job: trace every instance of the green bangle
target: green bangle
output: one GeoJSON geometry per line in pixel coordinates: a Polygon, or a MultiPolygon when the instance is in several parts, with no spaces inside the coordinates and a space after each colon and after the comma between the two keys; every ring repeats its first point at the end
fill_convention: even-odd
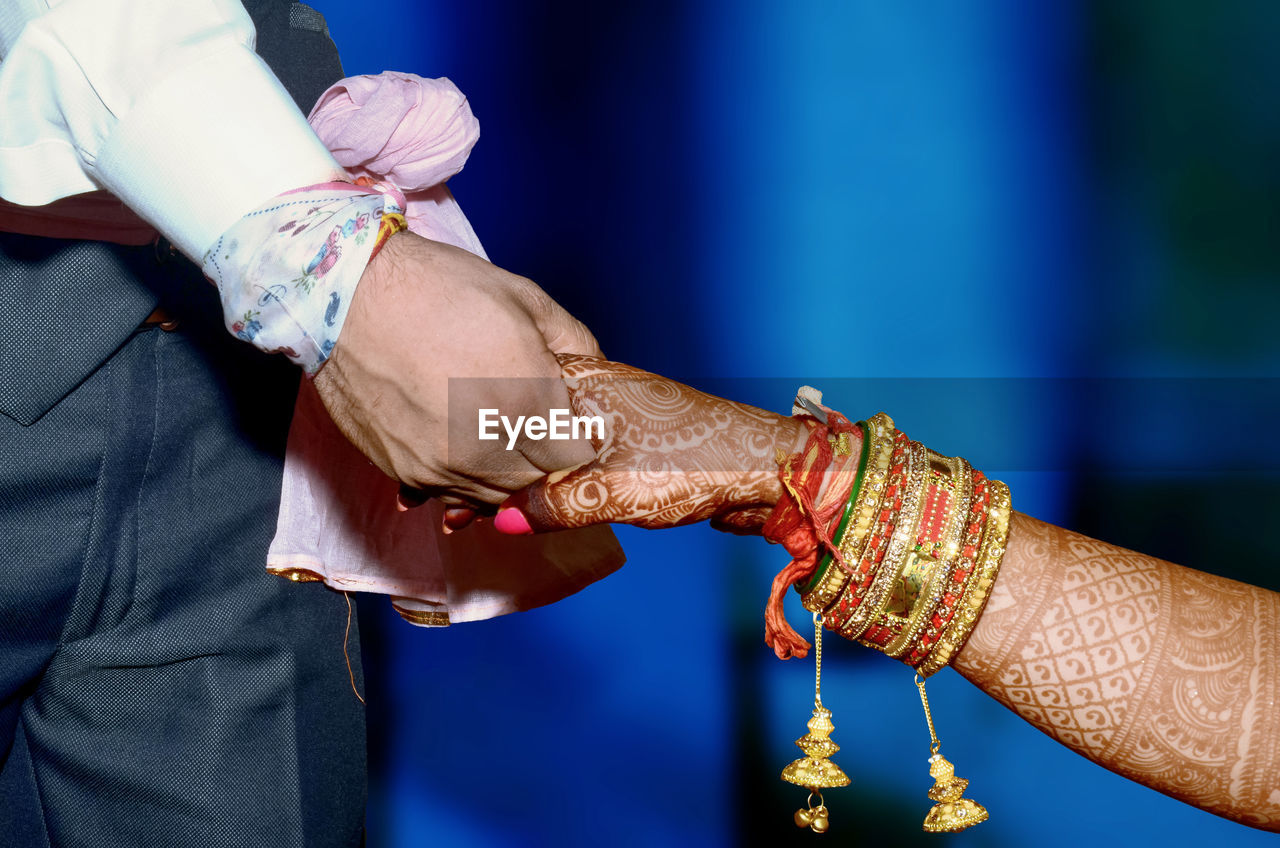
{"type": "MultiPolygon", "coordinates": [[[[870,430],[866,421],[857,421],[856,426],[861,430],[862,442],[858,467],[852,489],[832,540],[833,546],[839,548],[853,513],[854,505],[859,495],[870,453],[870,430]]],[[[829,550],[821,559],[813,575],[805,585],[796,587],[798,592],[803,595],[812,591],[818,586],[835,558],[829,550]]]]}

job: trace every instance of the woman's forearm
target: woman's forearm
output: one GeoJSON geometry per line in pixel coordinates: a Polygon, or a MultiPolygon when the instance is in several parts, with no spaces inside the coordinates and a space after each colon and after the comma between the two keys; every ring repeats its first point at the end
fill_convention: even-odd
{"type": "Polygon", "coordinates": [[[1280,594],[1203,573],[1100,542],[1015,513],[1004,563],[983,615],[953,665],[967,679],[1056,740],[1114,772],[1219,815],[1270,831],[1280,828],[1280,594]]]}
{"type": "MultiPolygon", "coordinates": [[[[951,664],[965,677],[1058,741],[1119,774],[1224,817],[1269,830],[1280,828],[1280,595],[1124,550],[1014,513],[1002,564],[974,630],[951,664]]],[[[710,396],[622,364],[577,358],[564,360],[565,376],[579,414],[601,415],[612,424],[611,436],[593,464],[550,476],[508,503],[528,529],[545,530],[611,521],[655,528],[709,519],[726,530],[759,532],[781,498],[796,496],[781,484],[777,457],[800,452],[810,430],[797,421],[710,396]]],[[[853,439],[845,455],[857,455],[862,441],[853,439]]]]}

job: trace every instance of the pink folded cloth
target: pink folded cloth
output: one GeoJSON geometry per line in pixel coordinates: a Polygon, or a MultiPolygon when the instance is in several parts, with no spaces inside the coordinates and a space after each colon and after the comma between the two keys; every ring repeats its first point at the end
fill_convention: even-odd
{"type": "MultiPolygon", "coordinates": [[[[404,513],[395,509],[397,487],[350,444],[331,421],[310,382],[304,379],[289,435],[277,531],[268,552],[268,571],[297,580],[320,580],[337,589],[386,593],[399,613],[412,623],[427,626],[482,619],[554,602],[615,571],[625,559],[611,531],[602,527],[531,537],[501,536],[488,521],[445,536],[442,530],[442,510],[437,502],[404,513]]],[[[393,183],[406,193],[406,216],[412,232],[486,256],[479,240],[444,182],[462,169],[480,131],[464,95],[447,79],[432,80],[398,72],[343,79],[323,94],[308,120],[349,174],[393,183]]]]}
{"type": "Polygon", "coordinates": [[[346,78],[333,85],[320,97],[307,120],[350,176],[390,182],[404,192],[409,205],[405,213],[411,230],[424,237],[458,246],[486,258],[477,236],[444,183],[462,169],[479,136],[479,125],[461,91],[448,79],[427,79],[410,74],[387,72],[378,75],[346,78]]]}

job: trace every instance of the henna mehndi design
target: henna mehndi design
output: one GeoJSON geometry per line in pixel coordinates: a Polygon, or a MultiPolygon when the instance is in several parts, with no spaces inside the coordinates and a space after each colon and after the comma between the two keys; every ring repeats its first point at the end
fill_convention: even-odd
{"type": "Polygon", "coordinates": [[[1015,514],[1002,574],[970,640],[953,663],[958,671],[1042,731],[1109,769],[1173,797],[1255,827],[1280,831],[1280,641],[1280,595],[1138,554],[1015,514]]]}
{"type": "MultiPolygon", "coordinates": [[[[1014,513],[1002,568],[980,620],[952,664],[961,674],[1054,739],[1119,774],[1208,811],[1264,830],[1280,829],[1280,594],[1199,572],[1100,542],[1014,513]]],[[[804,425],[758,409],[722,400],[626,366],[583,357],[563,360],[577,414],[605,415],[609,438],[596,461],[533,490],[527,506],[542,529],[614,521],[655,528],[707,519],[740,530],[757,531],[781,493],[772,457],[776,446],[792,452],[805,441],[804,425]]]]}
{"type": "Polygon", "coordinates": [[[566,357],[560,359],[576,414],[604,417],[606,438],[595,463],[551,478],[545,486],[533,489],[524,510],[536,526],[573,526],[580,523],[621,522],[649,528],[671,527],[709,519],[728,529],[757,532],[779,495],[775,451],[780,446],[789,452],[804,439],[804,425],[752,407],[716,398],[664,378],[623,364],[586,357],[566,357]]]}

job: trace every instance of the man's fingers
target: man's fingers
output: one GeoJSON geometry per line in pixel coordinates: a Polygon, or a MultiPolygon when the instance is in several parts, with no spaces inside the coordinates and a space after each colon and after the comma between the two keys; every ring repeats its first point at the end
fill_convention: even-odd
{"type": "Polygon", "coordinates": [[[554,409],[560,411],[558,432],[550,432],[550,419],[547,433],[542,438],[534,438],[527,434],[517,443],[520,451],[529,462],[545,473],[581,466],[593,459],[596,454],[596,444],[592,441],[595,436],[597,441],[603,437],[602,427],[593,427],[578,420],[582,410],[573,401],[563,381],[558,377],[543,384],[544,395],[538,402],[539,408],[545,407],[549,417],[554,409]]]}
{"type": "Polygon", "coordinates": [[[427,502],[431,496],[429,492],[406,485],[401,483],[397,496],[396,505],[398,511],[405,512],[421,506],[427,502]]]}
{"type": "Polygon", "coordinates": [[[525,438],[519,442],[519,450],[529,462],[544,472],[551,472],[561,469],[578,466],[590,461],[595,457],[596,453],[590,442],[586,438],[570,439],[553,439],[547,438],[535,440],[525,438]]]}
{"type": "MultiPolygon", "coordinates": [[[[451,495],[443,495],[438,498],[445,507],[442,517],[442,529],[446,535],[469,525],[477,518],[478,512],[476,508],[451,495]]],[[[401,485],[396,500],[397,511],[404,512],[420,507],[431,499],[431,492],[401,485]]]]}

